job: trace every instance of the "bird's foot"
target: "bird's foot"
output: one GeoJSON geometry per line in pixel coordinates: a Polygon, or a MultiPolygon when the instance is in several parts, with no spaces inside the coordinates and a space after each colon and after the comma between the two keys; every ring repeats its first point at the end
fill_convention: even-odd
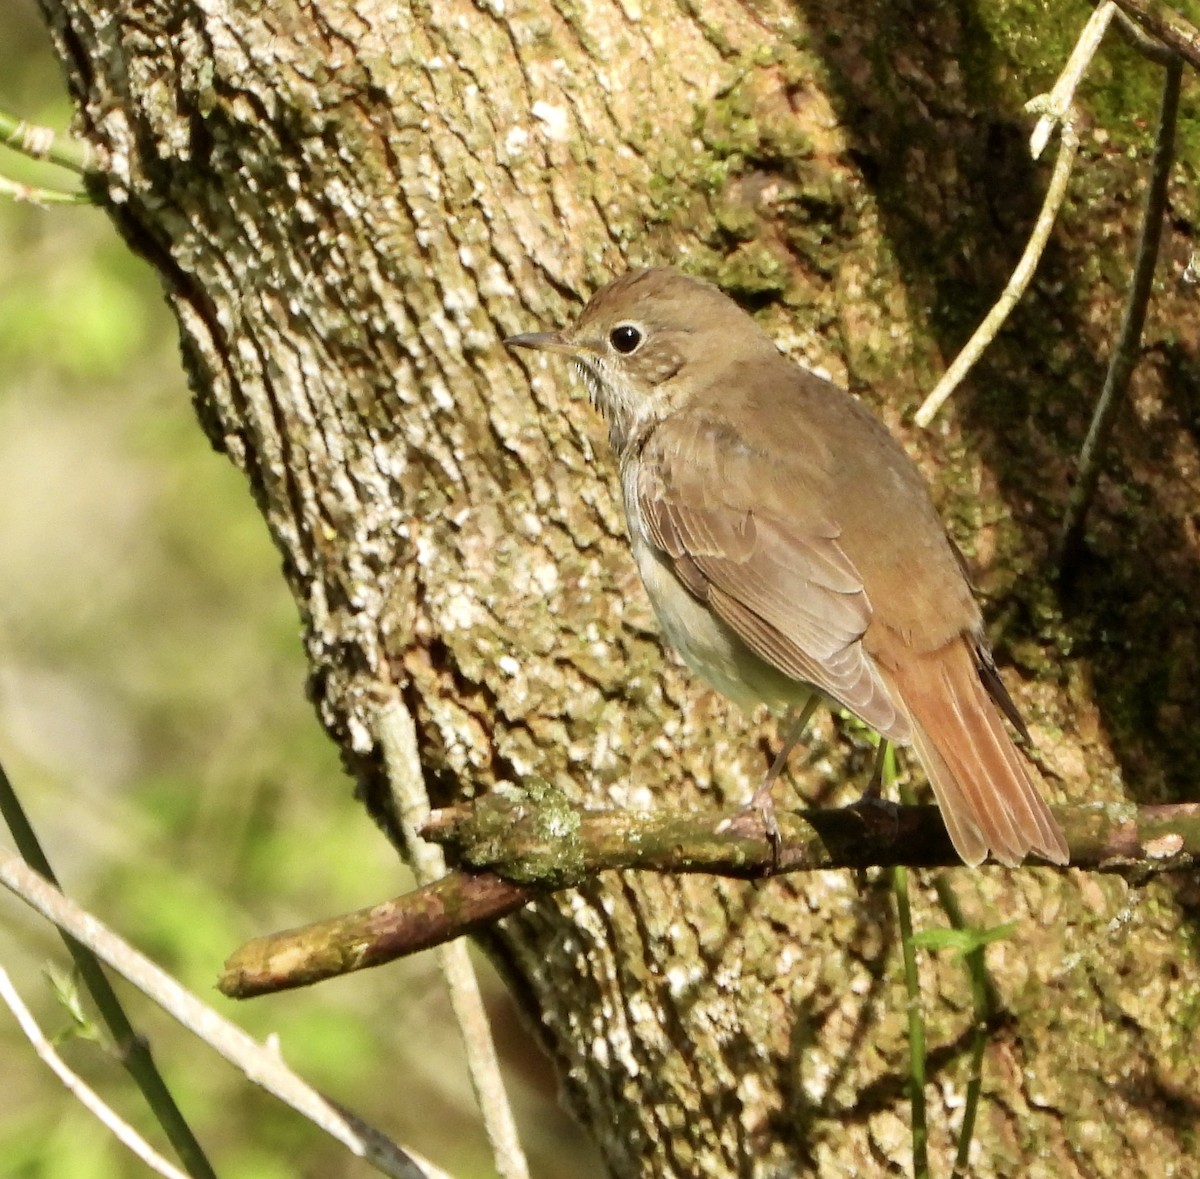
{"type": "Polygon", "coordinates": [[[845,810],[859,813],[864,823],[870,826],[887,823],[891,830],[891,839],[898,837],[900,808],[898,804],[883,797],[878,791],[873,791],[869,785],[860,798],[845,806],[845,810]]]}
{"type": "Polygon", "coordinates": [[[716,829],[716,834],[722,834],[740,825],[743,820],[753,821],[756,825],[760,824],[772,850],[772,871],[777,870],[781,862],[782,836],[778,826],[772,792],[773,787],[776,779],[769,774],[746,804],[720,822],[716,829]]]}

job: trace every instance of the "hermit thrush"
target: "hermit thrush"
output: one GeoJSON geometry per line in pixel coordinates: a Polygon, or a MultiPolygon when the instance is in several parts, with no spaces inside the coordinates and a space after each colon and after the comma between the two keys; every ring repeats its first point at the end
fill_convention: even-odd
{"type": "Polygon", "coordinates": [[[844,707],[893,743],[913,746],[928,775],[954,846],[966,864],[978,864],[988,856],[1013,866],[1031,851],[1056,864],[1069,860],[1065,837],[1033,784],[999,713],[1024,726],[993,665],[960,556],[948,538],[916,467],[882,424],[844,390],[787,360],[748,315],[715,288],[667,269],[631,271],[600,290],[566,331],[518,335],[505,343],[569,355],[608,427],[617,454],[633,554],[665,635],[693,669],[734,701],[791,707],[817,696],[844,707]]]}

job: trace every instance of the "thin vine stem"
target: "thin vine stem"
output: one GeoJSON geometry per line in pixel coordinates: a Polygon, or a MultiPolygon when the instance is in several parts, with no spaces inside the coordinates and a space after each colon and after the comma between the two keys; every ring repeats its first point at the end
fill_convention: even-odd
{"type": "Polygon", "coordinates": [[[925,1098],[926,1064],[926,1042],[924,1017],[921,1000],[918,966],[913,938],[913,928],[907,868],[897,867],[892,870],[892,885],[896,903],[903,958],[909,1049],[909,1078],[911,1117],[912,1163],[914,1179],[929,1179],[927,1112],[925,1098]]]}
{"type": "MultiPolygon", "coordinates": [[[[215,1173],[195,1135],[154,1062],[147,1040],[134,1029],[95,953],[60,928],[60,934],[74,962],[82,983],[89,993],[117,1048],[117,1056],[141,1092],[187,1172],[196,1179],[216,1179],[215,1173]]],[[[8,826],[20,855],[32,869],[57,888],[58,882],[39,840],[4,769],[0,763],[0,812],[8,826]]]]}

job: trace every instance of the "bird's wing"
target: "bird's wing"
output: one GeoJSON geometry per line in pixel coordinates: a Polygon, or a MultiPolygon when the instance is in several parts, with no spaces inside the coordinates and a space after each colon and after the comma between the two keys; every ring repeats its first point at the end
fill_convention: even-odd
{"type": "Polygon", "coordinates": [[[666,417],[645,441],[633,490],[636,510],[649,541],[668,558],[675,575],[693,596],[710,607],[758,657],[793,679],[809,683],[885,735],[904,742],[908,736],[907,718],[893,701],[862,641],[873,614],[860,575],[838,542],[839,528],[816,505],[821,493],[817,472],[798,462],[775,463],[720,421],[700,413],[666,417]]]}

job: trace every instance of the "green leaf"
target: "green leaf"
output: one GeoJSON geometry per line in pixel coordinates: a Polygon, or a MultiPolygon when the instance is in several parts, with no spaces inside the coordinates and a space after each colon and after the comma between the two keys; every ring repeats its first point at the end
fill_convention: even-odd
{"type": "Polygon", "coordinates": [[[927,930],[913,935],[912,941],[915,947],[936,951],[947,949],[955,950],[958,957],[963,957],[992,943],[1010,937],[1016,930],[1016,922],[1011,922],[986,929],[968,928],[959,930],[946,928],[927,930]]]}
{"type": "Polygon", "coordinates": [[[84,1008],[76,974],[73,970],[65,970],[51,962],[44,967],[44,975],[55,999],[71,1019],[71,1026],[52,1039],[57,1043],[72,1036],[102,1044],[104,1039],[98,1027],[84,1008]]]}

